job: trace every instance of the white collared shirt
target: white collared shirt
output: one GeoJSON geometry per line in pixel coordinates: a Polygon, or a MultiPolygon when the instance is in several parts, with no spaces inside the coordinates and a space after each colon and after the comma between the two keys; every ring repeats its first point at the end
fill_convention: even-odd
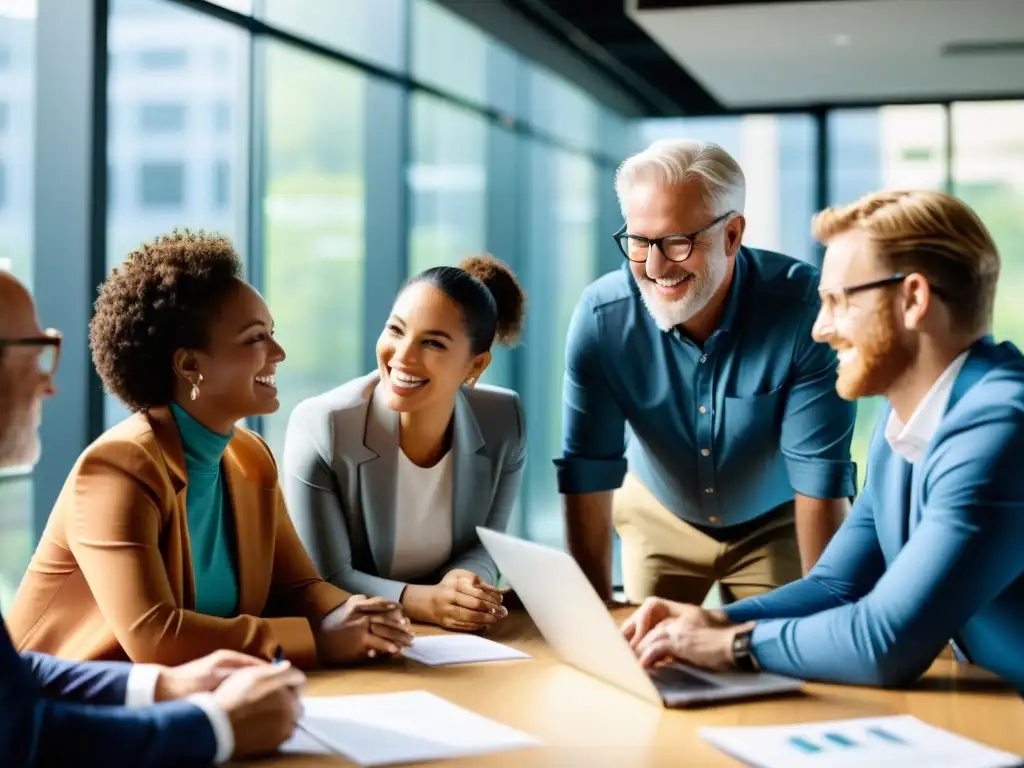
{"type": "Polygon", "coordinates": [[[915,463],[922,458],[927,447],[937,431],[945,412],[955,382],[970,351],[965,351],[952,361],[935,382],[918,405],[906,424],[901,421],[894,410],[891,411],[885,429],[885,436],[893,451],[911,463],[915,463]]]}

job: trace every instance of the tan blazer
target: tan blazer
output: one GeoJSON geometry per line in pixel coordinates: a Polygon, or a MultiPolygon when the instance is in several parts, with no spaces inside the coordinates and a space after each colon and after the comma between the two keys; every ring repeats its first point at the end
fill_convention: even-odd
{"type": "Polygon", "coordinates": [[[239,427],[221,459],[235,523],[236,565],[239,586],[238,617],[222,618],[195,613],[195,590],[186,513],[187,476],[179,433],[168,407],[134,415],[104,434],[80,456],[61,492],[5,622],[18,649],[44,652],[72,660],[115,659],[172,665],[187,662],[223,647],[270,659],[279,643],[296,666],[311,667],[317,662],[312,626],[350,595],[321,579],[297,536],[286,511],[272,454],[260,437],[239,427]]]}

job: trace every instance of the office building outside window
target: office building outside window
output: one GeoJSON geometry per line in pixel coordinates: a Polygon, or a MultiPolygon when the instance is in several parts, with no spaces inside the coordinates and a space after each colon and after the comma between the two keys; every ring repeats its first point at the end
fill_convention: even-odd
{"type": "MultiPolygon", "coordinates": [[[[114,267],[143,242],[181,227],[217,232],[230,238],[245,256],[248,173],[248,36],[237,28],[164,0],[111,0],[108,37],[109,53],[119,64],[110,71],[108,89],[108,166],[107,267],[114,267]],[[218,121],[199,118],[209,113],[211,104],[218,104],[218,121]],[[227,65],[218,69],[208,65],[218,55],[227,65]]],[[[127,411],[112,397],[105,399],[105,422],[109,427],[127,416],[127,411]]]]}

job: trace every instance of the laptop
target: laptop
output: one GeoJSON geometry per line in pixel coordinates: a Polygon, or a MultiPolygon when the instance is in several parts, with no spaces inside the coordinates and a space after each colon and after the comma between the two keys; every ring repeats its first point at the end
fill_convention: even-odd
{"type": "Polygon", "coordinates": [[[681,664],[664,665],[647,671],[643,668],[602,601],[573,558],[565,552],[478,527],[480,540],[519,597],[544,638],[562,661],[656,705],[674,708],[700,705],[786,693],[801,689],[802,681],[767,673],[727,672],[710,672],[681,664]]]}

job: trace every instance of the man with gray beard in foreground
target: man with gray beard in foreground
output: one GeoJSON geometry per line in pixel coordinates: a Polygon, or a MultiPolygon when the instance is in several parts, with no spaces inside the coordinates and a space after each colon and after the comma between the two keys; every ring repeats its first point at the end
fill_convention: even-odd
{"type": "Polygon", "coordinates": [[[845,516],[857,479],[850,452],[856,410],[836,394],[837,359],[830,346],[812,341],[810,332],[819,308],[817,269],[790,257],[743,246],[745,181],[740,165],[720,147],[696,140],[659,141],[625,161],[617,173],[616,188],[626,224],[614,236],[624,259],[623,268],[598,279],[583,292],[568,331],[563,401],[563,454],[556,462],[570,551],[604,600],[611,597],[612,524],[621,538],[624,588],[631,603],[653,596],[700,604],[716,581],[726,602],[761,594],[799,578],[812,567],[845,516]]]}

